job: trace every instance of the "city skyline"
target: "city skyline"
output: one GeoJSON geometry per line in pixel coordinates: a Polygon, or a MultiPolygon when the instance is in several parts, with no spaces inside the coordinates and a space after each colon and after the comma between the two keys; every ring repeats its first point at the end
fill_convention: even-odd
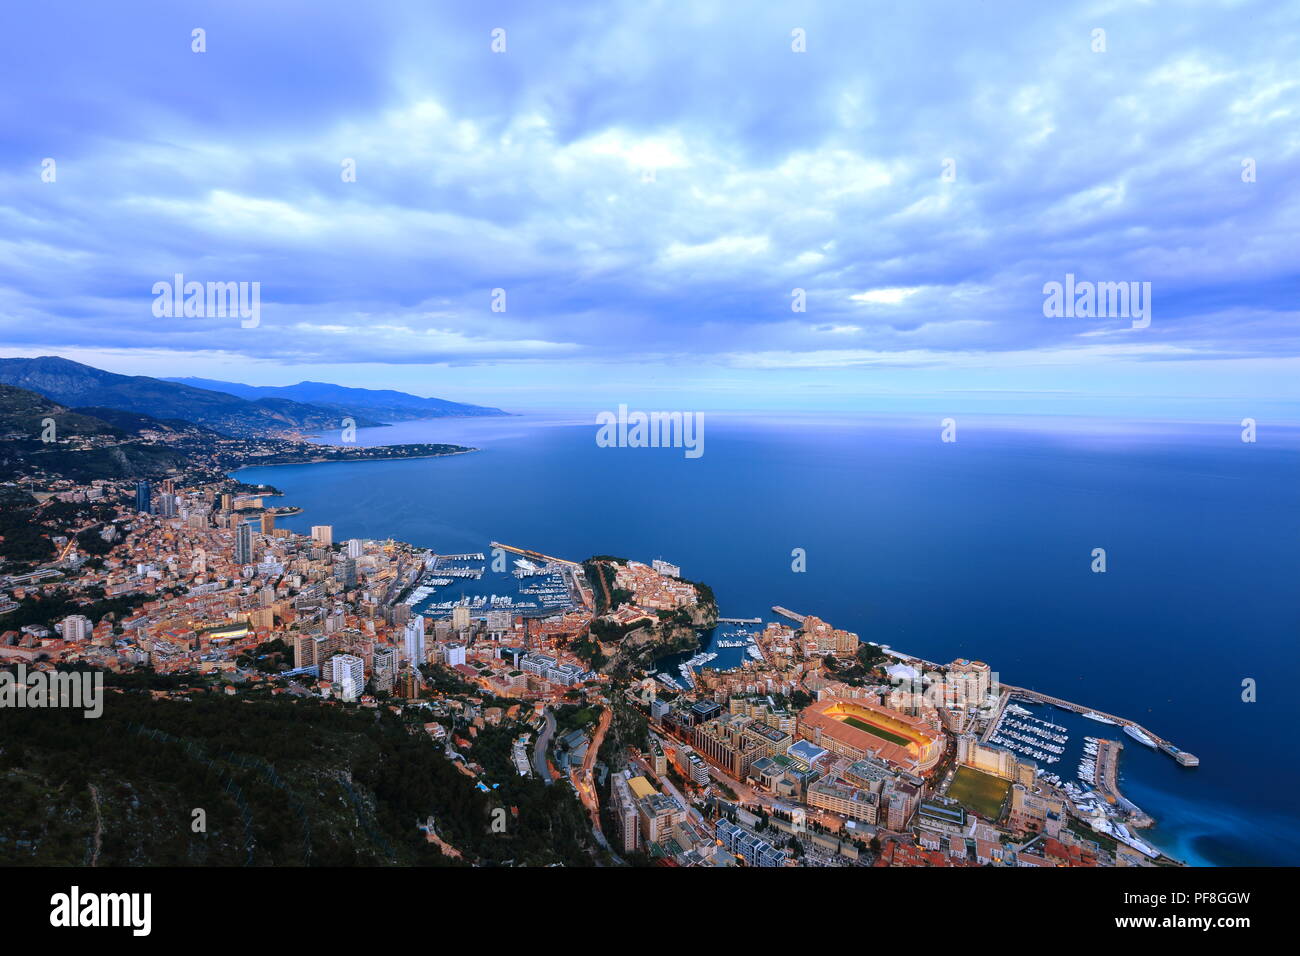
{"type": "Polygon", "coordinates": [[[1191,4],[1190,15],[1104,3],[1053,11],[1022,3],[993,10],[906,10],[871,17],[851,8],[585,7],[559,12],[508,3],[428,15],[396,2],[312,19],[308,8],[154,11],[147,18],[106,11],[23,10],[0,44],[8,63],[39,81],[8,104],[14,119],[0,145],[5,255],[0,258],[0,327],[7,356],[55,354],[117,372],[286,385],[306,378],[519,409],[615,407],[1010,413],[1298,422],[1293,197],[1284,187],[1297,168],[1294,16],[1262,4],[1191,4]],[[259,283],[261,319],[251,328],[228,316],[157,317],[154,286],[179,274],[198,282],[259,283]],[[1049,316],[1045,287],[1070,280],[1149,284],[1145,319],[1049,316]]]}

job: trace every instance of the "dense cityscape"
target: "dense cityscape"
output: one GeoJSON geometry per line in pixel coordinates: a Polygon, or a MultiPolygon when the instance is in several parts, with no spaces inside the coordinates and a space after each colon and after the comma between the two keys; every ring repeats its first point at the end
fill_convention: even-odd
{"type": "MultiPolygon", "coordinates": [[[[26,475],[3,486],[9,505],[30,507],[29,522],[48,540],[55,559],[0,567],[0,658],[31,685],[44,674],[99,671],[109,676],[107,711],[121,694],[175,702],[219,694],[258,705],[384,711],[490,800],[511,777],[531,778],[580,802],[589,827],[572,862],[684,866],[944,866],[1145,867],[1177,864],[1139,837],[1153,821],[1118,792],[1116,766],[1125,745],[1159,746],[1186,767],[1197,759],[1127,721],[1002,683],[988,663],[963,659],[941,664],[915,659],[822,620],[773,605],[774,621],[721,619],[712,592],[667,561],[597,556],[580,563],[493,541],[482,553],[445,555],[396,540],[335,540],[330,524],[313,525],[309,536],[276,526],[278,493],[230,479],[91,480],[26,475]],[[1058,764],[1068,735],[1046,707],[1048,700],[1095,720],[1076,779],[1058,764]],[[715,670],[698,637],[716,631],[715,647],[744,649],[738,666],[715,670]],[[517,595],[487,594],[502,578],[514,579],[517,595]],[[658,663],[673,654],[690,656],[673,670],[658,663]],[[454,584],[460,596],[439,600],[454,584]]],[[[1,846],[7,862],[63,861],[38,818],[10,821],[1,846]]],[[[483,862],[440,824],[433,805],[404,823],[450,862],[483,862]]]]}

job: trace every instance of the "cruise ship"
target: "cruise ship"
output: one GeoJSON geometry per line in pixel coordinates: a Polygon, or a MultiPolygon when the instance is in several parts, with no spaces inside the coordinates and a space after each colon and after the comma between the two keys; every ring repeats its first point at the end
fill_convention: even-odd
{"type": "Polygon", "coordinates": [[[1124,726],[1125,733],[1142,744],[1154,748],[1158,746],[1155,741],[1135,725],[1129,724],[1124,726]]]}
{"type": "Polygon", "coordinates": [[[1090,711],[1083,714],[1084,717],[1104,724],[1113,725],[1117,725],[1118,722],[1095,712],[1090,711]]]}

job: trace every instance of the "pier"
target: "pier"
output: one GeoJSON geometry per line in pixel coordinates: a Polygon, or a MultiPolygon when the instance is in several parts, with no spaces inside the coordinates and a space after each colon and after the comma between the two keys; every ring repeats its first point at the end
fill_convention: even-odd
{"type": "Polygon", "coordinates": [[[1102,739],[1098,742],[1098,748],[1094,786],[1097,792],[1110,804],[1120,809],[1125,815],[1124,821],[1128,827],[1134,829],[1155,826],[1155,820],[1122,795],[1117,782],[1119,756],[1125,745],[1118,741],[1102,739]]]}
{"type": "Polygon", "coordinates": [[[512,546],[493,541],[489,543],[491,549],[499,549],[533,559],[560,564],[576,569],[581,567],[580,563],[563,559],[532,550],[512,546]]]}
{"type": "Polygon", "coordinates": [[[448,554],[434,555],[435,559],[440,560],[463,560],[467,561],[472,560],[476,560],[481,561],[486,559],[483,553],[467,553],[465,554],[448,554]]]}
{"type": "Polygon", "coordinates": [[[1004,689],[1000,695],[998,703],[993,712],[986,728],[980,738],[980,743],[987,743],[996,733],[1006,707],[1010,701],[1011,691],[1004,689]]]}
{"type": "Polygon", "coordinates": [[[780,606],[773,606],[772,611],[777,614],[802,624],[806,620],[806,615],[802,615],[780,606]]]}
{"type": "Polygon", "coordinates": [[[1003,689],[1013,694],[1035,702],[1048,703],[1079,714],[1094,713],[1112,720],[1121,730],[1128,725],[1148,736],[1156,743],[1158,749],[1175,759],[1181,766],[1194,767],[1199,765],[1199,758],[1178,748],[1169,741],[1150,731],[1134,721],[1028,689],[1002,684],[1003,689]]]}
{"type": "Polygon", "coordinates": [[[761,618],[742,618],[720,617],[716,619],[718,623],[745,625],[760,625],[762,622],[761,618]]]}

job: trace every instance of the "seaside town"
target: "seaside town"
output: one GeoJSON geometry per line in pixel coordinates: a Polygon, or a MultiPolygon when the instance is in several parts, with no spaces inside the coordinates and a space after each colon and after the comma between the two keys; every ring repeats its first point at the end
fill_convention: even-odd
{"type": "MultiPolygon", "coordinates": [[[[10,504],[24,497],[54,554],[50,560],[0,565],[0,662],[29,676],[70,668],[179,679],[153,697],[180,701],[211,694],[400,713],[454,764],[468,786],[490,794],[504,773],[571,790],[590,820],[592,863],[681,866],[1176,866],[1139,834],[1154,822],[1119,792],[1116,767],[1124,746],[1158,747],[1185,767],[1197,760],[1131,722],[1001,683],[988,663],[962,659],[942,665],[909,657],[812,616],[773,606],[777,620],[719,618],[712,593],[666,561],[597,557],[580,563],[494,541],[484,553],[444,555],[394,540],[335,540],[331,525],[314,525],[307,536],[277,526],[276,492],[228,479],[199,483],[28,478],[3,486],[10,504]],[[1071,733],[1055,716],[1068,710],[1091,720],[1077,769],[1063,763],[1071,733]],[[487,729],[510,731],[509,755],[478,753],[477,739],[487,729]],[[502,579],[514,582],[514,594],[481,593],[502,579]],[[713,664],[725,651],[738,652],[734,667],[713,664]],[[698,635],[714,632],[712,650],[699,648],[698,635]]],[[[462,855],[429,818],[423,836],[450,858],[462,855]]],[[[110,695],[135,692],[110,683],[110,695]]]]}

